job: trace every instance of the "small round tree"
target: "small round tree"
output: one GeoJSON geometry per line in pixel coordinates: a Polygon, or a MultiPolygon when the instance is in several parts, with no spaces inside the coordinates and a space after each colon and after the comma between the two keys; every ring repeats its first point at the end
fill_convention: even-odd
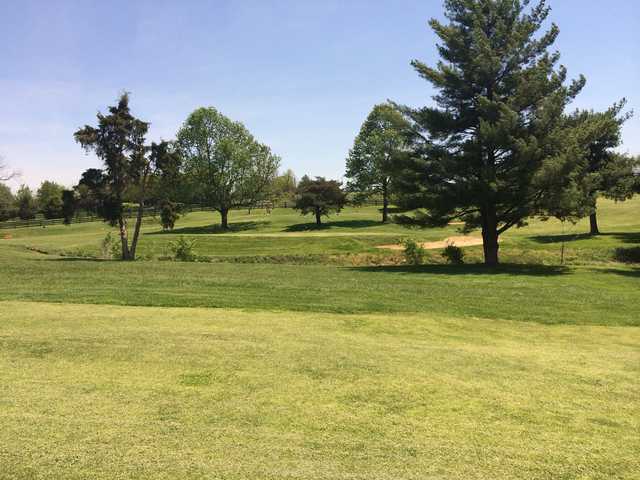
{"type": "Polygon", "coordinates": [[[306,174],[301,180],[297,189],[297,196],[294,208],[300,211],[302,215],[306,215],[310,213],[314,214],[318,226],[322,225],[321,216],[328,216],[332,212],[340,212],[346,203],[346,195],[342,190],[340,182],[333,180],[327,180],[323,177],[317,177],[312,181],[306,174]]]}

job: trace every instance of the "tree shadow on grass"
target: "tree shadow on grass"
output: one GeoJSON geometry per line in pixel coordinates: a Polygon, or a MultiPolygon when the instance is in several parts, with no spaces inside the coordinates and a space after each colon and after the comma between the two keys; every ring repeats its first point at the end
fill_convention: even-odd
{"type": "Polygon", "coordinates": [[[547,244],[551,244],[565,242],[569,242],[588,239],[596,239],[599,237],[611,237],[624,243],[640,243],[640,232],[614,232],[612,233],[602,233],[598,235],[592,235],[588,233],[555,235],[544,235],[529,237],[533,240],[539,243],[547,244]]]}
{"type": "Polygon", "coordinates": [[[284,231],[289,232],[315,231],[320,230],[329,230],[333,228],[354,228],[352,229],[365,228],[383,225],[383,223],[379,221],[369,220],[346,220],[344,221],[332,221],[324,223],[319,226],[314,223],[307,223],[291,225],[285,228],[284,231]]]}
{"type": "Polygon", "coordinates": [[[570,269],[565,266],[555,266],[524,264],[502,264],[496,267],[490,267],[480,264],[461,265],[436,264],[432,265],[425,265],[413,266],[405,265],[350,267],[353,271],[370,272],[382,272],[404,274],[414,274],[471,275],[502,275],[525,276],[555,276],[569,273],[570,269]]]}
{"type": "Polygon", "coordinates": [[[219,225],[213,225],[194,227],[186,227],[178,228],[168,231],[161,231],[163,230],[145,233],[145,235],[188,235],[211,234],[219,234],[232,233],[253,230],[269,224],[271,222],[263,221],[259,222],[253,221],[247,222],[238,222],[229,224],[229,229],[224,229],[219,225]]]}
{"type": "Polygon", "coordinates": [[[637,279],[640,279],[640,267],[629,269],[618,269],[610,268],[602,270],[598,270],[598,272],[602,272],[612,274],[624,276],[637,279]]]}

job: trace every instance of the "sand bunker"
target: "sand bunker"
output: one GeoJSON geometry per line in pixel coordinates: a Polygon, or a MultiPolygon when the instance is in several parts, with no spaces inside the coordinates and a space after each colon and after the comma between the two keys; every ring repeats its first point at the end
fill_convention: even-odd
{"type": "MultiPolygon", "coordinates": [[[[463,236],[452,236],[440,241],[418,243],[422,248],[430,250],[437,249],[444,249],[447,245],[452,244],[459,247],[482,245],[483,241],[481,237],[463,236]]],[[[395,250],[403,250],[404,246],[401,244],[391,244],[387,245],[383,245],[377,246],[377,248],[395,250]]]]}

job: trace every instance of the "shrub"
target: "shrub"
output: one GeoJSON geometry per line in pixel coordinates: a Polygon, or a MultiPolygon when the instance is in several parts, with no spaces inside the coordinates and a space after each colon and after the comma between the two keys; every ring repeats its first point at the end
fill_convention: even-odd
{"type": "Polygon", "coordinates": [[[615,260],[619,262],[628,263],[640,263],[640,247],[631,247],[627,248],[616,248],[614,255],[615,260]]]}
{"type": "Polygon", "coordinates": [[[174,229],[175,223],[180,217],[177,206],[176,204],[170,201],[165,201],[161,204],[160,211],[160,217],[162,226],[165,231],[174,229]]]}
{"type": "Polygon", "coordinates": [[[451,243],[446,246],[441,255],[446,259],[448,263],[458,265],[464,264],[464,253],[461,248],[458,247],[451,243]]]}
{"type": "Polygon", "coordinates": [[[101,258],[106,259],[115,259],[121,257],[121,246],[120,239],[116,236],[110,231],[106,235],[101,242],[101,258]]]}
{"type": "Polygon", "coordinates": [[[412,265],[420,265],[424,262],[424,258],[426,254],[426,250],[412,239],[407,239],[403,241],[404,248],[403,252],[406,263],[412,265]]]}
{"type": "Polygon", "coordinates": [[[192,262],[196,261],[197,257],[194,251],[194,249],[196,242],[195,240],[189,240],[182,236],[176,241],[170,244],[170,248],[176,261],[188,262],[192,262]]]}

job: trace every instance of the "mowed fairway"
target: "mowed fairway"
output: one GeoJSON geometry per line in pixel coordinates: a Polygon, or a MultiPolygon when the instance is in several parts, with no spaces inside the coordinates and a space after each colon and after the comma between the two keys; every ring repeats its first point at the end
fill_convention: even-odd
{"type": "Polygon", "coordinates": [[[0,479],[565,479],[637,479],[640,471],[640,268],[615,261],[615,249],[640,245],[640,199],[620,204],[601,202],[602,237],[584,237],[585,222],[573,226],[539,221],[505,235],[501,248],[506,265],[491,271],[477,264],[482,247],[465,248],[470,265],[446,266],[438,251],[430,252],[428,265],[414,267],[397,264],[397,253],[375,248],[409,236],[427,242],[458,234],[455,226],[419,232],[377,223],[376,208],[348,209],[322,230],[314,230],[292,211],[232,212],[233,232],[221,233],[210,225],[216,218],[206,211],[187,215],[173,233],[163,234],[154,220],[147,220],[141,242],[143,262],[104,261],[96,257],[108,227],[100,223],[0,231],[0,479]],[[160,260],[170,243],[182,235],[194,240],[202,262],[184,263],[160,260]],[[559,266],[559,252],[564,239],[566,264],[559,266]]]}
{"type": "Polygon", "coordinates": [[[307,313],[276,313],[227,310],[65,305],[6,302],[2,304],[0,412],[0,461],[2,478],[273,478],[480,479],[511,478],[638,478],[640,442],[640,335],[634,327],[547,326],[505,321],[469,320],[427,315],[334,315],[307,313]]]}

